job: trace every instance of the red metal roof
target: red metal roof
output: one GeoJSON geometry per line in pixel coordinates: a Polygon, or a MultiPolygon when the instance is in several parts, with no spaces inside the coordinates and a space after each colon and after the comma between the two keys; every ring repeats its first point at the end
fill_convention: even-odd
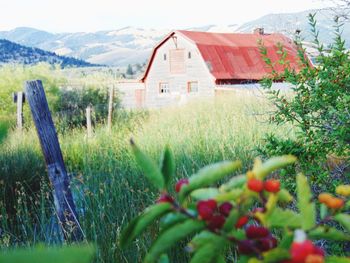
{"type": "MultiPolygon", "coordinates": [[[[269,58],[274,62],[279,60],[277,43],[281,43],[284,49],[287,53],[286,59],[291,67],[298,71],[299,70],[298,61],[299,61],[297,49],[294,43],[287,37],[281,34],[263,34],[221,33],[215,33],[188,31],[181,30],[173,32],[155,48],[144,76],[142,80],[146,78],[154,57],[156,51],[166,40],[177,32],[181,34],[191,41],[196,44],[201,54],[211,73],[216,80],[261,80],[271,71],[263,60],[260,53],[258,41],[262,40],[267,50],[269,58]]],[[[275,68],[277,72],[283,72],[285,66],[276,63],[275,68]]]]}

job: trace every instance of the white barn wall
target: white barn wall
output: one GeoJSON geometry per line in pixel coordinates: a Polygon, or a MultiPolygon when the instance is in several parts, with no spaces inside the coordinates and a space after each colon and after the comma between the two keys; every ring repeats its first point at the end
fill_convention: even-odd
{"type": "Polygon", "coordinates": [[[171,37],[157,49],[155,56],[145,81],[145,86],[146,90],[145,95],[145,107],[150,108],[157,108],[172,105],[181,104],[194,97],[203,97],[214,96],[215,83],[214,78],[210,73],[196,45],[191,42],[180,34],[176,33],[177,41],[177,48],[185,50],[185,74],[172,74],[170,71],[170,50],[176,49],[175,43],[172,37],[171,37]],[[198,81],[198,92],[192,93],[187,93],[187,83],[190,81],[198,81]],[[170,90],[170,94],[159,94],[159,82],[165,82],[169,83],[170,90]],[[191,52],[191,59],[188,58],[188,52],[191,52]],[[163,55],[166,54],[167,58],[165,61],[163,55]]]}
{"type": "Polygon", "coordinates": [[[138,105],[138,103],[136,97],[136,91],[140,91],[144,92],[145,88],[145,84],[137,80],[121,80],[123,81],[118,81],[117,86],[117,92],[118,92],[121,99],[121,106],[127,109],[139,108],[145,106],[143,105],[138,105]]]}

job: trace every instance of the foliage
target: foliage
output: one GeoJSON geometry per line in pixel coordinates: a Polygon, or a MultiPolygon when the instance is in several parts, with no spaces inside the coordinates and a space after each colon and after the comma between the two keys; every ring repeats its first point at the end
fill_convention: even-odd
{"type": "Polygon", "coordinates": [[[48,247],[38,246],[33,249],[21,249],[11,250],[4,252],[0,254],[0,262],[13,263],[49,263],[47,262],[56,263],[87,263],[92,262],[93,257],[94,253],[94,247],[90,245],[70,245],[72,246],[58,247],[48,247]]]}
{"type": "MultiPolygon", "coordinates": [[[[107,89],[98,89],[91,87],[85,87],[81,89],[78,88],[74,89],[61,88],[58,93],[58,98],[52,107],[55,114],[58,118],[58,130],[63,131],[68,129],[72,129],[78,127],[86,126],[86,114],[85,114],[87,106],[91,106],[93,110],[93,116],[92,120],[95,124],[100,123],[107,118],[108,110],[108,96],[107,89]]],[[[119,98],[115,98],[113,106],[117,110],[120,106],[120,102],[119,98]]]]}
{"type": "MultiPolygon", "coordinates": [[[[269,60],[267,52],[262,44],[261,53],[271,70],[271,75],[261,83],[267,91],[271,100],[277,109],[270,120],[277,124],[289,123],[297,127],[296,140],[285,140],[272,136],[266,137],[267,145],[261,151],[270,156],[287,152],[293,152],[300,160],[302,169],[309,175],[322,172],[324,164],[328,155],[333,154],[344,157],[344,161],[349,157],[350,132],[350,52],[345,49],[344,42],[341,37],[341,24],[337,23],[335,31],[334,44],[331,45],[330,50],[325,50],[323,46],[318,39],[318,33],[316,25],[315,16],[310,14],[309,19],[311,27],[311,31],[315,38],[314,42],[317,47],[319,54],[316,60],[316,65],[312,65],[306,56],[300,40],[295,40],[299,51],[299,61],[301,70],[297,71],[288,65],[287,52],[283,46],[279,46],[280,59],[276,63],[285,65],[286,69],[283,74],[279,74],[273,69],[276,65],[269,60]],[[289,96],[271,88],[274,80],[282,80],[292,85],[294,96],[289,96]]],[[[326,182],[320,178],[322,183],[326,182]]]]}
{"type": "MultiPolygon", "coordinates": [[[[238,262],[287,262],[291,263],[328,262],[323,250],[313,244],[310,240],[325,239],[337,241],[350,241],[349,215],[347,213],[350,206],[350,185],[340,187],[336,192],[342,194],[338,197],[325,193],[319,196],[319,201],[323,207],[322,220],[317,221],[316,204],[313,200],[311,191],[305,176],[300,173],[297,177],[297,204],[299,213],[282,207],[284,204],[293,202],[293,198],[286,189],[281,189],[279,181],[267,177],[273,172],[295,162],[296,158],[292,155],[288,155],[272,158],[263,163],[260,159],[256,159],[253,168],[241,176],[234,176],[229,180],[222,183],[222,179],[234,174],[241,166],[241,162],[221,162],[204,167],[181,183],[180,187],[175,187],[178,193],[176,197],[164,188],[164,182],[168,176],[163,174],[163,178],[159,178],[158,174],[162,174],[163,163],[158,167],[151,159],[144,157],[139,159],[140,151],[135,152],[136,159],[148,179],[158,188],[160,195],[155,204],[148,208],[128,225],[122,233],[120,241],[122,247],[126,247],[134,240],[149,226],[160,220],[160,228],[158,236],[153,243],[143,262],[151,263],[166,258],[166,254],[171,247],[177,245],[179,241],[191,238],[187,250],[191,252],[192,257],[190,262],[226,262],[226,254],[229,249],[234,249],[238,251],[238,262]],[[332,226],[336,221],[345,228],[341,231],[332,226]],[[198,190],[203,190],[201,195],[195,194],[198,190]],[[207,187],[212,187],[209,192],[207,187]]],[[[339,257],[338,260],[345,262],[349,259],[339,257]]],[[[168,165],[173,162],[166,161],[168,165]]]]}
{"type": "Polygon", "coordinates": [[[31,64],[36,64],[42,62],[48,63],[52,65],[60,65],[62,68],[67,67],[85,67],[98,66],[76,58],[61,56],[58,55],[53,52],[46,51],[38,48],[28,47],[9,41],[4,39],[0,39],[0,64],[6,63],[31,64]]]}

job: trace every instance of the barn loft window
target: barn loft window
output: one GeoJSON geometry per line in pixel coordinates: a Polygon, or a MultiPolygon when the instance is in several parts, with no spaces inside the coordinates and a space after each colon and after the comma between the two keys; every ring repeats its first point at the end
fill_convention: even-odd
{"type": "Polygon", "coordinates": [[[162,94],[166,94],[170,93],[169,83],[165,82],[160,82],[159,85],[159,93],[162,94]]]}
{"type": "Polygon", "coordinates": [[[191,52],[188,52],[188,59],[191,59],[191,52]]]}
{"type": "Polygon", "coordinates": [[[191,93],[198,92],[198,86],[199,88],[198,81],[191,81],[187,83],[187,87],[188,93],[191,93]]]}
{"type": "Polygon", "coordinates": [[[163,60],[166,61],[167,59],[167,55],[165,53],[163,56],[163,60]]]}
{"type": "Polygon", "coordinates": [[[172,49],[174,50],[170,50],[170,72],[173,74],[184,74],[185,72],[185,53],[184,49],[172,49]]]}

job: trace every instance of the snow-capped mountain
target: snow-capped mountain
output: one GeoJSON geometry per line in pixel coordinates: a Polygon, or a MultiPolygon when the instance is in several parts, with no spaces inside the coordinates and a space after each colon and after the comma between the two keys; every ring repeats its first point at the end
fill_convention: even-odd
{"type": "MultiPolygon", "coordinates": [[[[153,47],[167,34],[171,31],[170,29],[158,30],[128,27],[115,30],[86,33],[82,32],[78,33],[63,33],[55,34],[31,28],[19,28],[9,31],[0,31],[0,37],[23,45],[35,47],[54,52],[60,55],[70,56],[85,60],[92,63],[116,66],[124,66],[128,64],[143,63],[147,61],[153,47]]],[[[263,27],[266,32],[281,32],[292,37],[296,29],[301,30],[302,36],[306,41],[310,41],[311,37],[309,33],[310,28],[307,17],[309,13],[317,12],[318,29],[320,30],[320,39],[326,44],[331,43],[334,36],[333,31],[334,24],[332,11],[326,10],[311,10],[303,12],[286,14],[272,14],[264,16],[256,20],[240,25],[231,25],[225,26],[211,25],[186,29],[198,31],[227,33],[238,32],[251,32],[258,27],[263,27]]],[[[343,36],[347,43],[347,47],[350,48],[350,25],[346,24],[343,28],[343,36]]]]}

